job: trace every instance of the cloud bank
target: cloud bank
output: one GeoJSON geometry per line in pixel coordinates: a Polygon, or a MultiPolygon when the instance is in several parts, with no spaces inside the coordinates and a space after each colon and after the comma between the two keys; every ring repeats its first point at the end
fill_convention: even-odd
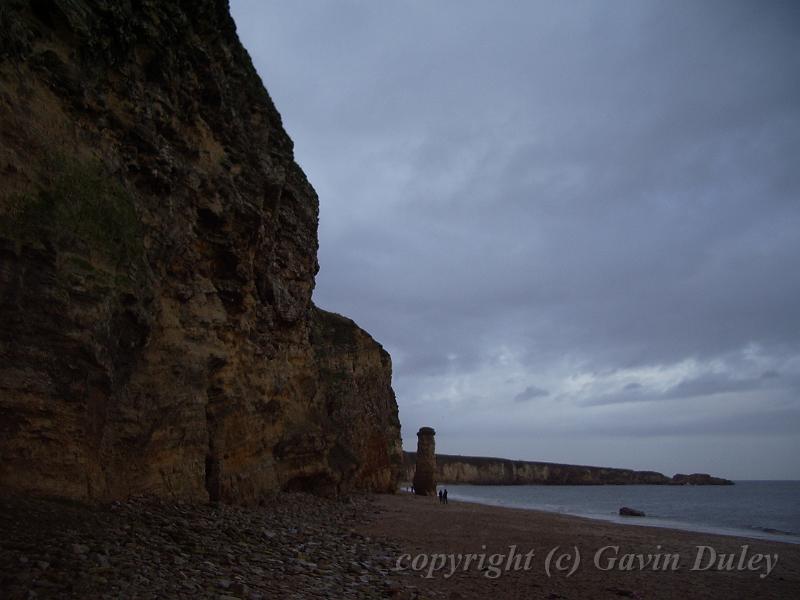
{"type": "Polygon", "coordinates": [[[295,140],[297,158],[320,195],[320,263],[315,302],[355,319],[391,351],[406,449],[414,449],[419,426],[435,426],[439,451],[684,472],[704,470],[733,478],[800,478],[800,233],[800,37],[800,6],[790,2],[643,2],[607,5],[594,2],[501,2],[374,3],[330,1],[298,4],[234,0],[230,3],[240,34],[295,140]]]}

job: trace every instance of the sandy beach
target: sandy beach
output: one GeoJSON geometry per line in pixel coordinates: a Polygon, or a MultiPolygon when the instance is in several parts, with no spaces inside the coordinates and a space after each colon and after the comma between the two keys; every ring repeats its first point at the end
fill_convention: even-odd
{"type": "Polygon", "coordinates": [[[393,541],[401,548],[400,567],[412,573],[423,598],[427,592],[453,599],[512,598],[574,599],[622,598],[716,598],[728,600],[740,598],[800,598],[800,546],[796,545],[659,528],[617,524],[536,511],[494,507],[450,500],[449,505],[440,505],[437,499],[401,494],[376,496],[382,515],[362,530],[364,534],[393,541]],[[489,554],[501,554],[503,561],[497,569],[489,568],[489,554]],[[465,569],[466,554],[478,554],[465,569]],[[727,567],[730,561],[732,569],[717,570],[717,566],[727,567]],[[482,565],[478,564],[482,553],[487,555],[482,565]],[[580,563],[575,567],[576,548],[580,563]],[[444,559],[430,556],[443,553],[444,559]]]}
{"type": "Polygon", "coordinates": [[[333,501],[302,494],[282,494],[262,506],[245,508],[221,504],[177,503],[141,498],[95,506],[69,502],[28,498],[0,498],[0,597],[12,599],[50,598],[82,600],[88,598],[257,600],[323,598],[418,600],[506,598],[566,599],[631,598],[794,599],[800,590],[800,545],[764,542],[662,529],[613,524],[534,511],[499,508],[453,501],[444,507],[436,499],[401,493],[393,495],[358,495],[333,501]],[[630,570],[604,570],[612,559],[617,566],[626,554],[678,554],[679,564],[675,570],[659,571],[635,566],[630,570]],[[690,571],[700,546],[707,546],[720,554],[736,554],[735,568],[745,547],[744,571],[690,571]],[[466,569],[458,559],[458,555],[476,554],[466,569]],[[604,550],[595,565],[598,549],[617,545],[620,551],[604,550]],[[745,568],[756,556],[763,556],[753,570],[745,568]],[[764,555],[770,555],[769,575],[764,555]],[[575,568],[576,547],[581,559],[575,568]]]}

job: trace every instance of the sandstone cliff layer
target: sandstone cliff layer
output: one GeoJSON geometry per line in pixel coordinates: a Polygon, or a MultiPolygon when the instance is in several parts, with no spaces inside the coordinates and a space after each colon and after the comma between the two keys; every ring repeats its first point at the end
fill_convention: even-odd
{"type": "Polygon", "coordinates": [[[317,269],[318,198],[293,156],[293,145],[237,34],[225,0],[114,2],[103,0],[6,0],[0,6],[0,490],[105,500],[137,493],[255,503],[283,488],[332,492],[358,488],[393,492],[402,461],[389,354],[350,320],[315,308],[311,300],[317,269]]]}
{"type": "MultiPolygon", "coordinates": [[[[553,485],[613,485],[636,484],[671,485],[729,485],[732,481],[703,474],[684,475],[678,474],[670,478],[658,472],[528,461],[517,461],[499,458],[440,455],[436,456],[436,476],[439,483],[456,483],[482,485],[523,485],[530,484],[553,485]]],[[[412,481],[416,462],[416,452],[404,452],[404,464],[403,481],[412,481]]]]}

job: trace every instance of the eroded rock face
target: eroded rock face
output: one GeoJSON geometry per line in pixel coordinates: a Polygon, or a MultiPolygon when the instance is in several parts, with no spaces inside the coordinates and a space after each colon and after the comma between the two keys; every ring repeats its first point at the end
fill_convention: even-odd
{"type": "Polygon", "coordinates": [[[443,478],[486,480],[519,484],[535,483],[577,485],[586,484],[590,485],[601,484],[663,484],[669,480],[658,472],[600,467],[519,461],[511,461],[486,459],[476,462],[469,460],[462,461],[445,459],[441,461],[444,472],[443,478]]]}
{"type": "Polygon", "coordinates": [[[399,428],[388,354],[352,321],[316,309],[311,301],[316,271],[318,199],[293,157],[293,146],[237,35],[225,1],[123,3],[82,0],[11,1],[0,5],[0,437],[0,489],[82,498],[108,499],[136,493],[254,503],[284,488],[332,492],[354,488],[393,490],[401,462],[399,428]]]}
{"type": "MultiPolygon", "coordinates": [[[[517,485],[532,484],[555,485],[611,485],[634,484],[670,485],[679,484],[710,485],[733,484],[729,480],[698,474],[690,475],[675,475],[672,479],[659,472],[530,461],[516,461],[507,459],[487,457],[477,457],[439,454],[436,458],[436,467],[435,476],[440,483],[457,483],[487,485],[517,485]]],[[[417,461],[417,453],[405,452],[403,480],[410,481],[414,478],[417,461]]]]}
{"type": "Polygon", "coordinates": [[[402,447],[399,435],[400,425],[395,397],[391,387],[391,360],[389,354],[363,330],[348,318],[314,307],[312,314],[312,344],[316,363],[317,383],[316,404],[322,430],[328,438],[328,453],[325,467],[349,486],[360,489],[392,492],[396,490],[402,463],[402,447]]]}

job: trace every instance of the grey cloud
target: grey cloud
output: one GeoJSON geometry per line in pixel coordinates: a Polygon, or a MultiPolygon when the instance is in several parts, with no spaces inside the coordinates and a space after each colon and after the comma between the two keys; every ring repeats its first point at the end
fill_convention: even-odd
{"type": "MultiPolygon", "coordinates": [[[[410,5],[326,1],[302,5],[235,0],[231,4],[240,34],[295,140],[296,156],[320,195],[320,265],[315,302],[354,318],[392,352],[402,423],[406,432],[436,419],[462,424],[457,406],[441,401],[416,404],[421,396],[437,398],[477,373],[497,372],[501,381],[527,374],[551,393],[532,402],[508,403],[516,409],[559,403],[565,363],[577,374],[665,368],[689,359],[715,366],[722,375],[683,381],[668,393],[655,393],[646,385],[579,397],[577,412],[562,411],[560,425],[582,425],[593,411],[641,405],[652,413],[694,393],[696,413],[720,395],[755,394],[766,410],[792,410],[800,404],[800,269],[800,173],[795,162],[800,150],[800,8],[793,2],[675,1],[606,6],[593,2],[441,2],[410,5]],[[761,353],[745,365],[741,352],[752,345],[761,353]]],[[[511,451],[502,422],[492,431],[465,420],[457,433],[496,455],[511,451]]],[[[729,435],[748,428],[767,436],[750,418],[719,407],[701,420],[710,431],[716,418],[729,435]]],[[[484,393],[469,405],[473,411],[516,396],[527,378],[514,385],[484,393]]],[[[656,436],[659,420],[637,411],[643,429],[656,436]]],[[[739,450],[730,436],[730,469],[739,469],[739,450]]],[[[642,445],[635,452],[656,459],[655,451],[642,445]]],[[[540,420],[525,418],[520,426],[535,428],[540,420]]],[[[786,464],[785,471],[799,477],[797,467],[786,464]]]]}
{"type": "Polygon", "coordinates": [[[765,381],[762,377],[754,378],[739,378],[715,374],[706,374],[698,377],[684,380],[667,391],[664,397],[669,398],[692,398],[709,395],[749,391],[765,388],[765,381]]]}
{"type": "MultiPolygon", "coordinates": [[[[730,373],[715,373],[711,372],[692,377],[685,378],[664,391],[652,391],[637,383],[628,384],[622,387],[619,391],[600,395],[588,399],[581,404],[588,406],[597,406],[641,402],[651,402],[692,399],[723,394],[730,394],[755,391],[768,392],[776,388],[775,376],[761,374],[754,377],[745,377],[730,373]]],[[[791,385],[787,389],[795,389],[791,385]]]]}
{"type": "Polygon", "coordinates": [[[549,395],[548,391],[543,389],[536,386],[528,386],[521,392],[514,397],[514,402],[524,402],[529,401],[536,398],[543,397],[549,395]]]}
{"type": "MultiPolygon", "coordinates": [[[[781,409],[774,410],[746,412],[733,415],[724,415],[711,419],[694,419],[689,415],[684,415],[680,418],[667,420],[656,423],[644,421],[595,424],[587,430],[593,435],[611,434],[638,438],[672,436],[678,437],[699,435],[740,434],[746,433],[752,435],[800,435],[800,409],[781,409]]],[[[576,428],[575,432],[581,432],[581,428],[576,428]]]]}

